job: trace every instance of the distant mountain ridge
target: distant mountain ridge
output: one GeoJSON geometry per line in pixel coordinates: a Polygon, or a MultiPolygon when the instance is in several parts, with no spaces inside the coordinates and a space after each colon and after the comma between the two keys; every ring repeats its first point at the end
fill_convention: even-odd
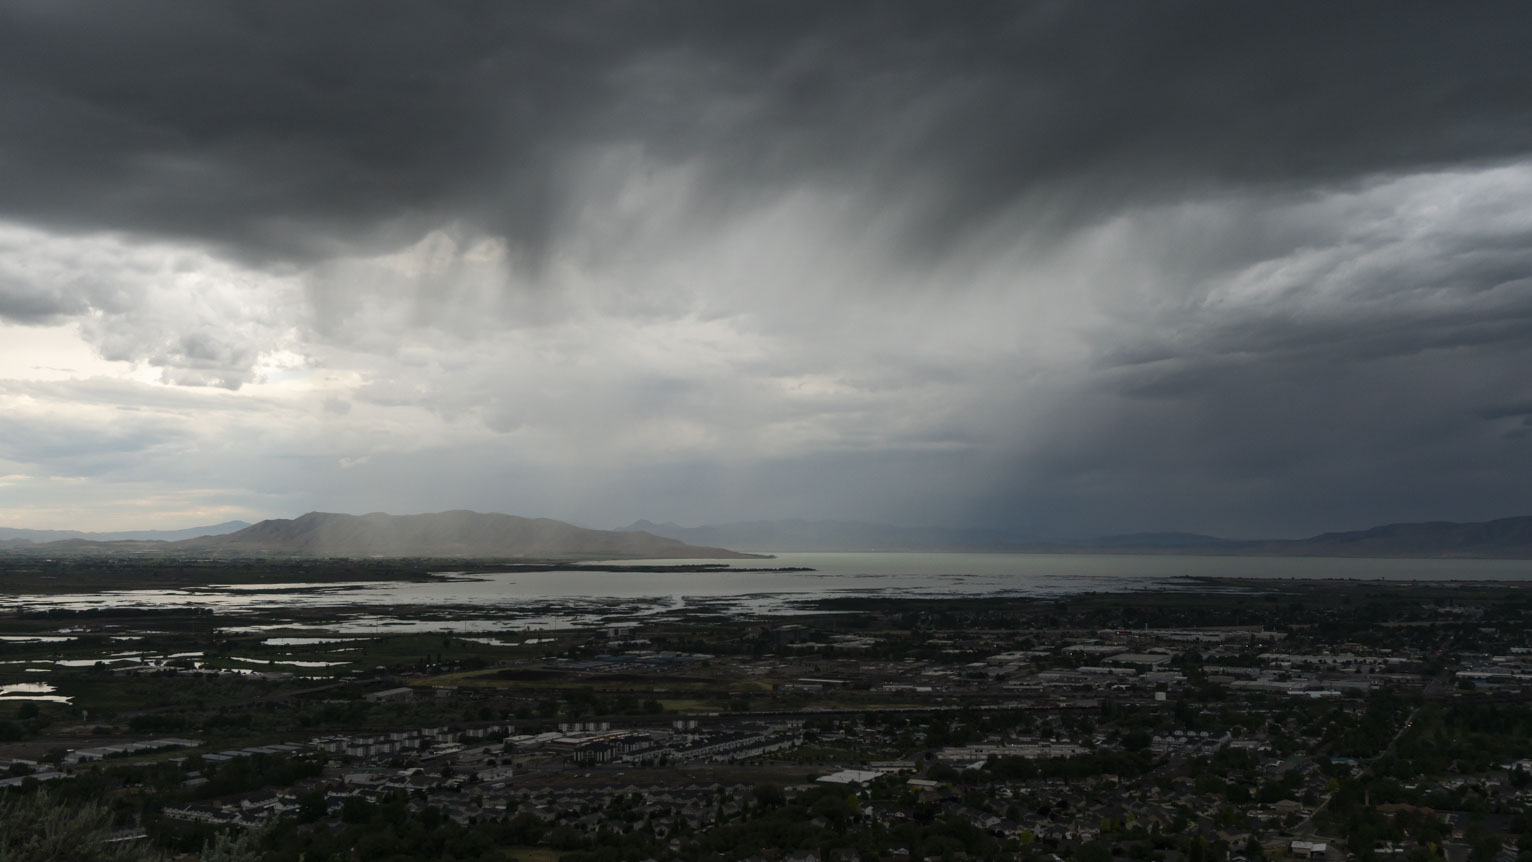
{"type": "Polygon", "coordinates": [[[643,533],[593,530],[550,519],[457,510],[439,513],[397,516],[381,513],[363,515],[311,512],[294,519],[270,519],[230,532],[175,541],[149,540],[93,540],[74,538],[38,543],[16,540],[2,542],[10,553],[113,554],[184,556],[379,557],[420,557],[490,559],[666,559],[748,558],[752,556],[717,547],[699,547],[669,538],[643,533]]]}
{"type": "Polygon", "coordinates": [[[1388,524],[1362,530],[1326,533],[1302,540],[1251,543],[1251,550],[1262,553],[1282,553],[1312,556],[1405,557],[1410,556],[1504,558],[1532,558],[1532,516],[1521,516],[1482,522],[1450,522],[1442,521],[1388,524]]]}
{"type": "Polygon", "coordinates": [[[1532,515],[1481,522],[1428,522],[1387,524],[1363,530],[1326,533],[1298,540],[1235,540],[1188,532],[1144,532],[1065,541],[1042,540],[1000,530],[900,527],[857,522],[792,520],[741,522],[691,527],[640,521],[626,528],[691,542],[719,544],[761,552],[826,551],[975,551],[1033,553],[1117,553],[1274,556],[1532,558],[1532,515]]]}
{"type": "Polygon", "coordinates": [[[99,532],[64,530],[43,530],[0,527],[0,542],[19,542],[39,543],[72,540],[107,542],[114,541],[178,541],[235,532],[251,526],[247,521],[234,520],[218,524],[171,530],[150,530],[99,532]]]}
{"type": "Polygon", "coordinates": [[[740,558],[748,556],[718,547],[699,547],[677,540],[641,532],[621,532],[589,529],[550,519],[456,510],[438,513],[400,516],[377,513],[363,515],[311,512],[294,519],[267,520],[234,533],[177,543],[184,548],[218,552],[358,557],[377,556],[580,558],[740,558]]]}
{"type": "Polygon", "coordinates": [[[8,554],[161,554],[173,556],[407,557],[573,559],[747,558],[753,555],[725,548],[765,553],[799,551],[992,551],[1022,553],[1114,553],[1278,556],[1407,557],[1532,559],[1532,515],[1481,522],[1392,523],[1363,530],[1331,532],[1294,540],[1233,540],[1186,532],[1142,532],[1070,541],[1043,541],[1005,530],[931,527],[903,527],[848,521],[758,521],[689,527],[640,521],[616,531],[587,529],[555,520],[457,510],[443,513],[398,516],[376,513],[364,515],[312,512],[294,519],[270,519],[251,526],[238,521],[181,530],[98,533],[0,528],[0,547],[8,554]]]}

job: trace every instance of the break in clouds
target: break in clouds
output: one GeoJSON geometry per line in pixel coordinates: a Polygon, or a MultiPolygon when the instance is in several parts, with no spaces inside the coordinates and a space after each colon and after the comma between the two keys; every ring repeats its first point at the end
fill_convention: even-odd
{"type": "Polygon", "coordinates": [[[692,523],[795,516],[997,526],[1049,537],[1158,528],[1275,536],[1409,519],[1498,517],[1532,510],[1532,19],[1516,6],[1003,3],[155,4],[16,2],[0,2],[0,524],[76,528],[154,527],[327,510],[411,512],[464,506],[614,526],[642,517],[692,523]]]}

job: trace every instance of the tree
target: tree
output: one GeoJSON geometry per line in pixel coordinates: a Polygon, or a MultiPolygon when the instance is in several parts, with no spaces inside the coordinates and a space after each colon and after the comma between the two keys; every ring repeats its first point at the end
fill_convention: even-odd
{"type": "Polygon", "coordinates": [[[348,797],[342,802],[341,821],[348,824],[364,824],[370,821],[377,811],[377,807],[367,800],[360,797],[348,797]]]}
{"type": "Polygon", "coordinates": [[[780,786],[773,784],[762,784],[755,786],[753,792],[754,798],[759,805],[765,808],[777,808],[786,804],[785,794],[780,786]]]}
{"type": "Polygon", "coordinates": [[[299,797],[299,805],[297,817],[299,823],[312,823],[324,818],[327,812],[327,802],[323,790],[314,790],[299,797]]]}
{"type": "Polygon", "coordinates": [[[203,862],[258,862],[263,856],[259,848],[263,833],[259,831],[248,831],[232,835],[225,832],[218,833],[213,840],[203,851],[199,858],[203,862]]]}
{"type": "Polygon", "coordinates": [[[101,804],[93,802],[83,804],[67,803],[44,791],[26,795],[8,794],[0,798],[0,858],[10,862],[48,862],[65,859],[81,862],[104,862],[108,860],[163,860],[162,856],[152,848],[139,842],[108,842],[112,832],[112,813],[101,804]]]}

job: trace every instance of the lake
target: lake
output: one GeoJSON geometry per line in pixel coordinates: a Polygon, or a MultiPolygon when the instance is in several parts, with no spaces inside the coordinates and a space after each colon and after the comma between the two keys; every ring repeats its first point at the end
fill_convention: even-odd
{"type": "MultiPolygon", "coordinates": [[[[652,615],[681,610],[712,610],[722,613],[801,613],[806,600],[831,596],[947,597],[984,595],[1046,597],[1085,592],[1124,592],[1191,587],[1189,578],[1318,579],[1413,581],[1532,581],[1532,560],[1501,560],[1302,558],[1135,555],[931,553],[783,553],[770,560],[715,561],[741,567],[808,567],[813,572],[616,572],[564,571],[476,575],[431,582],[386,581],[331,584],[273,584],[46,595],[0,595],[0,604],[31,609],[117,607],[205,607],[228,613],[289,608],[414,606],[409,619],[359,617],[346,630],[362,631],[442,628],[444,618],[460,629],[500,629],[512,621],[522,629],[588,624],[617,615],[652,615]]],[[[632,565],[672,565],[714,561],[628,561],[632,565]]]]}

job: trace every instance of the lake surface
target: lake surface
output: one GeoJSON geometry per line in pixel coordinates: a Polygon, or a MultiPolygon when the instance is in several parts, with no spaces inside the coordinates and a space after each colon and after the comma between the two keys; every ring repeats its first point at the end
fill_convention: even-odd
{"type": "MultiPolygon", "coordinates": [[[[816,571],[603,572],[567,571],[463,576],[435,582],[381,582],[218,586],[171,590],[130,590],[78,594],[0,595],[0,603],[28,608],[157,607],[206,607],[224,612],[269,611],[285,608],[413,606],[408,620],[364,614],[340,630],[358,632],[440,629],[449,618],[452,628],[463,630],[505,629],[512,619],[521,630],[587,624],[618,616],[709,610],[725,613],[801,613],[807,600],[831,596],[939,597],[996,595],[1046,597],[1085,592],[1125,592],[1193,587],[1191,578],[1316,579],[1415,581],[1532,581],[1532,560],[1384,559],[942,553],[783,553],[770,560],[716,560],[737,567],[808,567],[816,571]]],[[[693,564],[715,560],[631,561],[631,565],[693,564]]]]}

